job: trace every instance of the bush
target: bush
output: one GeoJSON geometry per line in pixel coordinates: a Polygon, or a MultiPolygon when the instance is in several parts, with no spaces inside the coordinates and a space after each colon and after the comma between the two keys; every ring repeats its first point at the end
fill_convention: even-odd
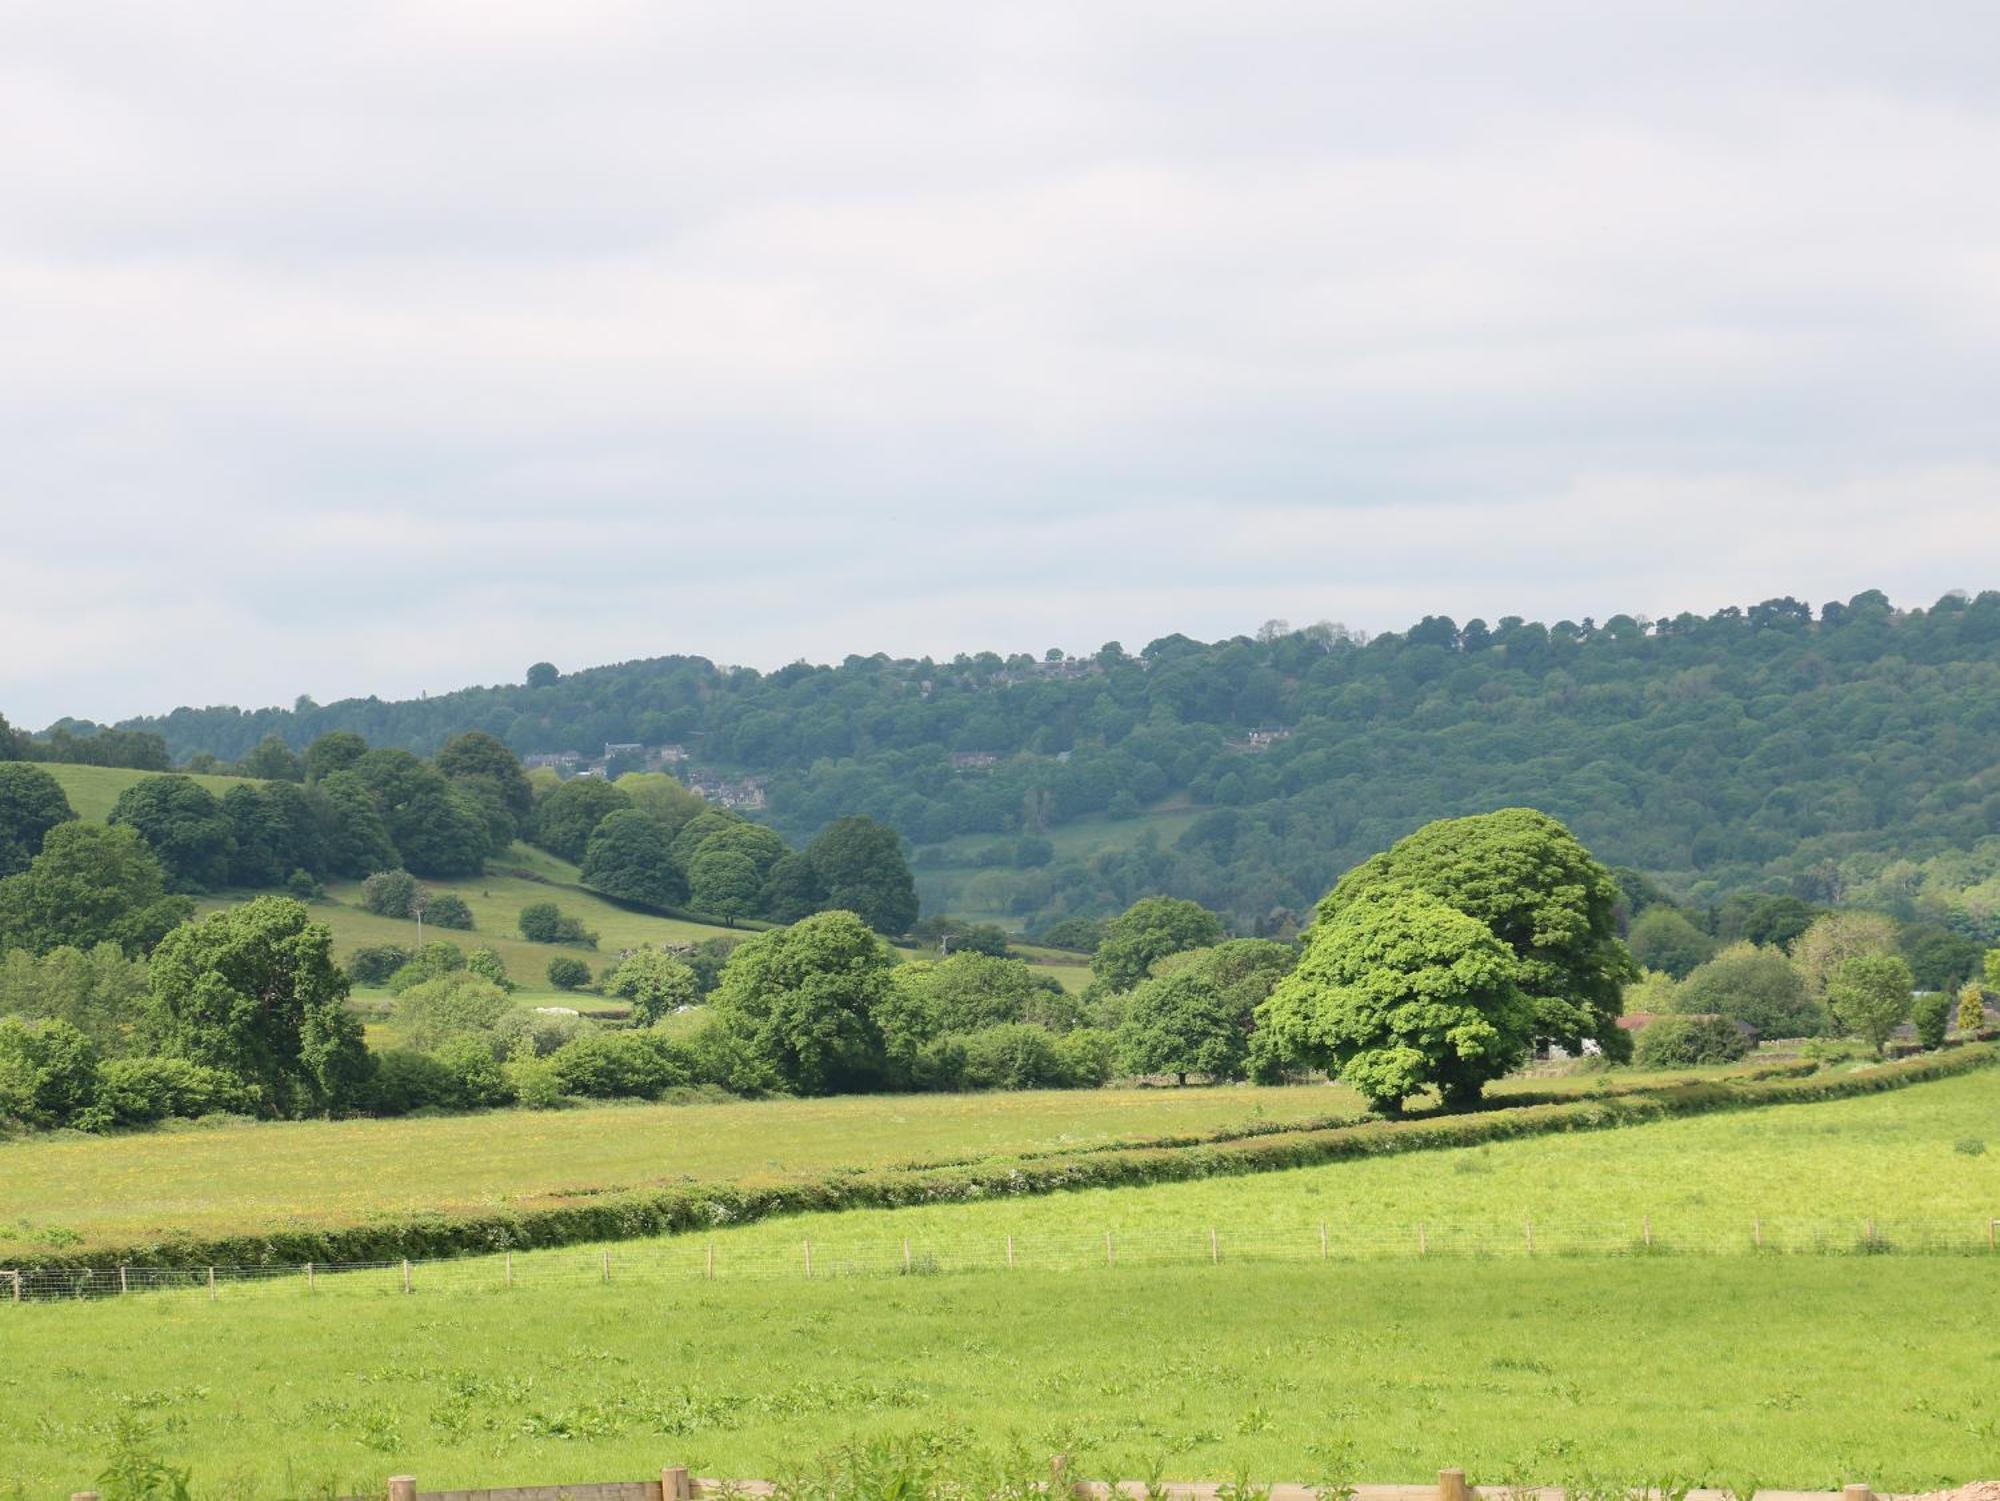
{"type": "Polygon", "coordinates": [[[398,945],[372,945],[358,949],[350,955],[343,966],[352,983],[359,985],[376,986],[386,985],[399,970],[411,963],[415,956],[413,950],[398,945]]]}
{"type": "Polygon", "coordinates": [[[1946,1038],[1952,1018],[1954,998],[1950,991],[1934,990],[1917,995],[1913,1001],[1911,1017],[1919,1041],[1925,1049],[1935,1049],[1942,1046],[1946,1038]]]}
{"type": "Polygon", "coordinates": [[[574,991],[587,987],[591,981],[591,975],[588,965],[582,960],[568,956],[559,956],[548,961],[546,976],[550,984],[561,990],[574,991]]]}
{"type": "Polygon", "coordinates": [[[471,1033],[491,1035],[512,1007],[504,991],[488,982],[463,971],[420,983],[403,994],[396,1009],[397,1019],[403,1023],[410,1046],[429,1051],[452,1039],[471,1033]]]}
{"type": "Polygon", "coordinates": [[[1634,1063],[1640,1068],[1663,1069],[1727,1063],[1745,1057],[1750,1047],[1737,1023],[1723,1016],[1668,1016],[1655,1019],[1640,1032],[1634,1051],[1634,1063]]]}
{"type": "Polygon", "coordinates": [[[1062,1082],[1070,1087],[1096,1088],[1108,1083],[1113,1074],[1114,1039],[1110,1032],[1093,1028],[1079,1028],[1056,1037],[1055,1046],[1058,1062],[1064,1077],[1062,1082]]]}
{"type": "Polygon", "coordinates": [[[548,1058],[563,1093],[601,1098],[655,1098],[666,1091],[693,1083],[697,1075],[694,1055],[688,1045],[648,1031],[583,1032],[548,1058]]]}
{"type": "Polygon", "coordinates": [[[548,1109],[558,1107],[563,1101],[563,1092],[557,1072],[548,1058],[518,1055],[509,1059],[504,1068],[505,1082],[519,1105],[533,1109],[548,1109]]]}
{"type": "Polygon", "coordinates": [[[407,918],[412,915],[418,891],[417,881],[406,870],[379,871],[367,877],[362,885],[361,904],[365,910],[378,915],[395,918],[407,918]]]}
{"type": "Polygon", "coordinates": [[[467,958],[467,971],[508,992],[516,988],[515,984],[508,975],[503,962],[493,949],[482,947],[473,951],[467,958]]]}
{"type": "Polygon", "coordinates": [[[385,1115],[404,1115],[420,1109],[439,1107],[453,1091],[450,1071],[440,1060],[414,1049],[398,1048],[376,1054],[376,1067],[369,1100],[375,1112],[385,1115]]]}
{"type": "Polygon", "coordinates": [[[580,919],[562,914],[554,902],[537,902],[523,908],[518,919],[519,930],[524,938],[534,942],[575,945],[595,949],[598,943],[598,935],[585,929],[580,919]]]}
{"type": "Polygon", "coordinates": [[[470,931],[474,926],[471,910],[464,900],[455,893],[441,892],[430,896],[424,908],[424,921],[439,928],[470,931]]]}
{"type": "Polygon", "coordinates": [[[508,1055],[546,1058],[586,1029],[586,1023],[577,1014],[548,1011],[515,1009],[506,1014],[495,1027],[495,1036],[508,1055]]]}
{"type": "Polygon", "coordinates": [[[86,1035],[67,1022],[59,1020],[26,1022],[10,1019],[0,1022],[0,1120],[12,1118],[31,1126],[50,1127],[82,1123],[94,1101],[97,1083],[97,1051],[86,1035]]]}
{"type": "Polygon", "coordinates": [[[399,997],[419,985],[466,969],[467,962],[465,954],[456,944],[446,940],[434,940],[415,952],[409,962],[397,970],[388,980],[388,988],[399,997]]]}
{"type": "Polygon", "coordinates": [[[987,1028],[964,1036],[964,1087],[975,1089],[1020,1089],[1057,1087],[1069,1082],[1053,1033],[1032,1024],[1014,1023],[987,1028]]]}
{"type": "Polygon", "coordinates": [[[108,1124],[119,1126],[147,1125],[169,1118],[193,1118],[215,1113],[248,1113],[255,1109],[256,1095],[242,1080],[224,1071],[172,1057],[139,1057],[107,1060],[97,1068],[96,1112],[108,1124]]]}
{"type": "Polygon", "coordinates": [[[295,869],[285,881],[284,888],[287,894],[300,901],[316,901],[324,895],[323,886],[311,873],[303,869],[295,869]]]}

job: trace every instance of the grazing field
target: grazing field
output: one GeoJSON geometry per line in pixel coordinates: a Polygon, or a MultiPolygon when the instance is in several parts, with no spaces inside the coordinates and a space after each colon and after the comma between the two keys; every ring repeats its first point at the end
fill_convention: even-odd
{"type": "MultiPolygon", "coordinates": [[[[120,794],[133,784],[165,773],[121,768],[111,768],[65,763],[36,763],[58,781],[75,813],[83,820],[101,822],[108,818],[120,794]]],[[[249,779],[223,775],[200,775],[192,778],[218,797],[249,779]]]]}
{"type": "Polygon", "coordinates": [[[124,1245],[172,1235],[203,1237],[284,1227],[338,1225],[421,1211],[449,1212],[692,1179],[758,1182],[856,1168],[1065,1148],[1360,1111],[1361,1101],[1338,1087],[1244,1087],[841,1097],[821,1100],[611,1105],[556,1112],[510,1111],[424,1119],[273,1122],[193,1126],[110,1138],[73,1134],[24,1137],[0,1144],[0,1259],[76,1245],[124,1245]]]}
{"type": "Polygon", "coordinates": [[[496,1287],[482,1294],[308,1295],[298,1283],[82,1303],[0,1305],[0,1494],[63,1495],[101,1473],[120,1424],[139,1423],[160,1458],[192,1467],[196,1494],[268,1498],[380,1493],[387,1474],[415,1472],[426,1486],[572,1482],[642,1475],[679,1462],[706,1474],[778,1476],[821,1450],[882,1435],[941,1434],[951,1448],[1070,1454],[1078,1474],[1307,1480],[1416,1480],[1458,1463],[1476,1480],[1829,1488],[1858,1477],[1886,1490],[1919,1490],[1991,1471],[2000,1441],[2000,1260],[1885,1258],[1565,1259],[1176,1267],[836,1281],[496,1287]]]}
{"type": "MultiPolygon", "coordinates": [[[[1021,918],[998,906],[990,889],[1007,885],[1007,878],[1018,874],[1005,858],[994,864],[980,864],[981,851],[1013,845],[1013,837],[990,834],[963,834],[923,849],[914,873],[925,912],[948,912],[977,921],[993,921],[1011,929],[1021,918]]],[[[1100,853],[1131,849],[1149,834],[1168,847],[1208,810],[1171,799],[1126,820],[1092,816],[1063,823],[1046,831],[1056,860],[1085,859],[1100,853]]]]}

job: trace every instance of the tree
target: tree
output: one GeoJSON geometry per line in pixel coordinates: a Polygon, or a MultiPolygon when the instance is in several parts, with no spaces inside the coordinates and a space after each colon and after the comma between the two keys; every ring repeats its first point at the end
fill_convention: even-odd
{"type": "Polygon", "coordinates": [[[102,942],[115,943],[128,954],[145,953],[194,910],[189,898],[167,895],[165,875],[156,856],[137,831],[129,827],[108,827],[72,821],[56,826],[45,835],[42,849],[25,871],[0,880],[0,952],[16,946],[38,954],[60,946],[90,947],[102,942]]]}
{"type": "Polygon", "coordinates": [[[96,1098],[97,1047],[79,1030],[63,1020],[24,1021],[0,1018],[0,1120],[12,1119],[37,1128],[78,1124],[96,1098]]]}
{"type": "Polygon", "coordinates": [[[58,824],[76,818],[60,783],[43,768],[25,762],[0,760],[0,878],[24,871],[41,848],[44,835],[58,824]]]}
{"type": "Polygon", "coordinates": [[[151,963],[150,1029],[160,1052],[235,1075],[258,1088],[266,1112],[283,1114],[332,1109],[357,1101],[366,1085],[370,1063],[358,1020],[346,1008],[348,976],[333,962],[331,929],[311,920],[306,906],[287,897],[265,896],[180,927],[160,942],[151,963]]]}
{"type": "Polygon", "coordinates": [[[1763,1039],[1821,1036],[1827,1029],[1828,1019],[1823,1005],[1811,999],[1795,967],[1781,951],[1742,941],[1729,946],[1692,972],[1674,994],[1673,1010],[1689,1014],[1718,1014],[1750,1027],[1763,1039]]]}
{"type": "Polygon", "coordinates": [[[699,997],[695,973],[689,966],[658,949],[643,946],[625,958],[617,967],[608,984],[609,994],[632,1002],[634,1021],[649,1027],[666,1015],[697,1003],[699,997]]]}
{"type": "Polygon", "coordinates": [[[542,689],[555,686],[560,679],[560,673],[554,665],[544,660],[530,665],[525,675],[525,685],[531,689],[542,689]]]}
{"type": "Polygon", "coordinates": [[[547,980],[555,988],[566,991],[580,990],[588,986],[591,978],[588,965],[583,961],[572,956],[556,956],[549,960],[545,971],[547,980]]]}
{"type": "Polygon", "coordinates": [[[1336,1073],[1380,1109],[1397,1110],[1409,1096],[1434,1085],[1454,1109],[1473,1103],[1487,1081],[1501,1077],[1524,1061],[1538,1026],[1537,1005],[1516,983],[1522,961],[1481,921],[1416,887],[1380,884],[1335,904],[1311,929],[1299,966],[1279,982],[1256,1015],[1280,1056],[1336,1073]]]}
{"type": "Polygon", "coordinates": [[[1480,922],[1513,953],[1518,964],[1512,978],[1535,1012],[1535,1036],[1578,1054],[1585,1041],[1594,1041],[1608,1058],[1629,1057],[1630,1039],[1617,1025],[1623,985],[1637,975],[1637,966],[1616,933],[1617,883],[1560,822],[1532,808],[1510,808],[1487,814],[1432,822],[1349,872],[1318,905],[1316,922],[1324,922],[1367,893],[1406,882],[1480,922]]]}
{"type": "Polygon", "coordinates": [[[1739,1026],[1727,1017],[1716,1015],[1670,1015],[1656,1018],[1640,1031],[1634,1050],[1634,1062],[1638,1067],[1651,1069],[1684,1068],[1723,1064],[1739,1060],[1748,1053],[1748,1044],[1739,1026]]]}
{"type": "Polygon", "coordinates": [[[39,957],[17,948],[0,957],[0,1015],[58,1019],[75,1026],[107,1054],[127,1051],[133,1028],[140,1018],[147,989],[146,966],[126,956],[115,944],[101,943],[87,950],[68,946],[58,947],[39,957]]]}
{"type": "Polygon", "coordinates": [[[1880,952],[1859,954],[1841,961],[1827,987],[1827,997],[1835,1017],[1848,1032],[1866,1040],[1880,1058],[1887,1040],[1911,1014],[1913,981],[1908,964],[1898,956],[1880,952]]]}
{"type": "Polygon", "coordinates": [[[1959,993],[1956,1020],[1958,1029],[1968,1037],[1983,1029],[1985,1022],[1985,998],[1983,988],[1977,981],[1966,983],[1959,993]]]}
{"type": "Polygon", "coordinates": [[[1037,941],[1048,947],[1089,954],[1093,954],[1100,944],[1104,935],[1105,924],[1097,920],[1073,916],[1053,924],[1040,932],[1037,941]]]}
{"type": "Polygon", "coordinates": [[[688,878],[673,854],[673,842],[664,826],[636,809],[620,808],[607,813],[590,834],[581,866],[581,882],[612,896],[657,907],[676,907],[688,901],[688,878]]]}
{"type": "Polygon", "coordinates": [[[825,892],[811,860],[803,853],[793,853],[777,862],[758,897],[757,910],[778,923],[792,923],[822,908],[825,901],[825,892]]]}
{"type": "Polygon", "coordinates": [[[469,784],[491,792],[516,821],[524,824],[533,810],[533,793],[517,756],[500,740],[485,731],[473,730],[458,734],[445,742],[434,759],[437,769],[454,783],[469,784]]]}
{"type": "Polygon", "coordinates": [[[1898,949],[1909,964],[1918,987],[1925,990],[1952,991],[1981,968],[1982,952],[1980,945],[1962,935],[1937,924],[1911,924],[1902,928],[1898,936],[1898,949]]]}
{"type": "MultiPolygon", "coordinates": [[[[467,957],[466,966],[468,972],[488,982],[504,992],[513,992],[517,987],[508,974],[503,961],[493,949],[485,947],[474,949],[467,957]]],[[[350,974],[354,966],[350,963],[350,974]]]]}
{"type": "Polygon", "coordinates": [[[215,797],[192,778],[180,774],[147,777],[126,788],[118,797],[108,822],[135,828],[157,855],[171,886],[178,891],[202,891],[226,884],[234,847],[229,821],[215,797]]]}
{"type": "Polygon", "coordinates": [[[426,921],[438,928],[469,931],[474,927],[474,919],[468,904],[456,893],[445,891],[429,895],[422,909],[426,921]]]}
{"type": "Polygon", "coordinates": [[[1122,1065],[1131,1073],[1172,1073],[1183,1087],[1190,1071],[1217,1080],[1240,1078],[1247,1058],[1251,1016],[1233,1005],[1218,984],[1198,969],[1188,969],[1142,982],[1132,992],[1118,1036],[1122,1065]]]}
{"type": "Polygon", "coordinates": [[[597,947],[598,936],[584,927],[581,919],[561,913],[554,902],[529,903],[519,914],[518,925],[523,937],[535,942],[579,945],[590,948],[597,947]]]}
{"type": "Polygon", "coordinates": [[[4,715],[0,715],[0,761],[25,760],[30,752],[30,738],[10,726],[4,715]]]}
{"type": "Polygon", "coordinates": [[[359,904],[368,912],[385,917],[407,919],[414,915],[420,888],[414,877],[404,870],[384,870],[369,875],[362,885],[359,904]]]}
{"type": "Polygon", "coordinates": [[[690,863],[687,876],[688,902],[696,911],[722,919],[728,925],[756,910],[762,887],[755,864],[749,856],[727,846],[710,848],[712,841],[706,841],[690,863]]]}
{"type": "Polygon", "coordinates": [[[1929,990],[1916,995],[1912,1001],[1911,1018],[1919,1041],[1924,1048],[1934,1050],[1941,1047],[1945,1041],[1952,1020],[1953,996],[1949,990],[1929,990]]]}
{"type": "Polygon", "coordinates": [[[674,836],[675,853],[684,863],[691,860],[695,852],[706,839],[715,834],[734,829],[743,822],[739,815],[721,808],[705,807],[702,811],[680,825],[674,836]]]}
{"type": "Polygon", "coordinates": [[[369,748],[364,737],[350,731],[332,731],[317,738],[308,745],[303,759],[308,781],[318,782],[335,773],[350,770],[368,753],[369,748]]]}
{"type": "Polygon", "coordinates": [[[271,781],[302,782],[306,776],[305,765],[280,736],[269,734],[239,760],[237,770],[241,776],[271,781]]]}
{"type": "Polygon", "coordinates": [[[893,829],[869,817],[857,815],[835,820],[812,841],[805,852],[830,908],[853,912],[878,933],[903,934],[918,917],[918,904],[913,875],[904,856],[901,836],[893,829]]]}
{"type": "Polygon", "coordinates": [[[593,777],[578,777],[565,781],[545,796],[535,809],[531,827],[531,842],[563,859],[580,863],[586,852],[590,835],[608,814],[630,808],[630,799],[612,783],[593,777]]]}
{"type": "Polygon", "coordinates": [[[1170,897],[1150,897],[1137,902],[1105,926],[1103,936],[1091,960],[1092,975],[1115,992],[1129,991],[1146,979],[1154,962],[1171,954],[1216,944],[1223,936],[1223,926],[1218,916],[1194,902],[1170,897]]]}
{"type": "Polygon", "coordinates": [[[630,799],[630,805],[666,826],[671,834],[677,834],[686,824],[709,808],[707,801],[672,776],[661,772],[634,772],[618,777],[614,785],[630,799]]]}
{"type": "MultiPolygon", "coordinates": [[[[726,852],[740,855],[749,860],[759,888],[776,864],[790,852],[774,830],[760,824],[739,820],[702,838],[687,858],[690,869],[694,858],[705,852],[726,852]]],[[[681,847],[680,842],[676,841],[677,852],[681,847]]]]}
{"type": "Polygon", "coordinates": [[[1818,919],[1793,942],[1792,959],[1812,1000],[1828,1001],[1831,984],[1838,970],[1850,958],[1894,952],[1896,933],[1896,923],[1881,914],[1858,911],[1842,911],[1828,914],[1818,919]]]}
{"type": "Polygon", "coordinates": [[[352,772],[369,790],[404,865],[415,874],[436,879],[481,872],[492,835],[483,811],[468,792],[454,787],[442,774],[407,751],[377,748],[356,761],[352,772]]]}
{"type": "Polygon", "coordinates": [[[1653,906],[1632,924],[1626,941],[1634,958],[1643,967],[1662,971],[1676,979],[1684,978],[1699,965],[1713,957],[1717,950],[1715,941],[1695,927],[1682,912],[1668,906],[1653,906]]]}
{"type": "Polygon", "coordinates": [[[891,979],[923,1018],[922,1041],[939,1034],[967,1034],[998,1025],[1028,1021],[1050,1025],[1062,1008],[1063,988],[1052,976],[1037,974],[1025,961],[988,955],[974,950],[961,950],[939,960],[916,960],[897,965],[891,979]]]}
{"type": "Polygon", "coordinates": [[[311,785],[307,792],[321,810],[323,835],[320,866],[327,875],[353,878],[400,865],[400,858],[381,811],[367,785],[352,771],[334,771],[311,785]]]}
{"type": "Polygon", "coordinates": [[[885,1079],[886,1058],[878,1012],[888,998],[894,955],[855,913],[829,910],[748,939],[732,955],[710,1002],[717,1024],[762,1075],[799,1094],[816,1095],[855,1091],[877,1086],[885,1079]]]}

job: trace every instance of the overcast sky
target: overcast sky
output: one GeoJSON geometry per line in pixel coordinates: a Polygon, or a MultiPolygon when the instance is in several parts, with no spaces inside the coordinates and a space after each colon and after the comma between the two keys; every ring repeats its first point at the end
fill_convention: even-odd
{"type": "Polygon", "coordinates": [[[1905,603],[2000,580],[2000,6],[1969,3],[1349,3],[675,4],[672,0],[0,3],[0,714],[29,725],[198,704],[408,694],[672,651],[767,666],[875,651],[1033,650],[1249,631],[1269,616],[1395,629],[1421,616],[1662,614],[1791,593],[1816,603],[1878,585],[1905,603]]]}

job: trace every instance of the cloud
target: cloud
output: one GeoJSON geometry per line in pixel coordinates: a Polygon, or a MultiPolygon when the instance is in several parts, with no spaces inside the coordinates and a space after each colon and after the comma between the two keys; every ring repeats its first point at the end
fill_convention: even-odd
{"type": "Polygon", "coordinates": [[[0,708],[17,720],[426,689],[671,650],[750,662],[1230,633],[1273,614],[1395,629],[1419,615],[1662,613],[1790,592],[1822,600],[1876,585],[1921,603],[2000,557],[1992,389],[2000,373],[2000,203],[1980,188],[2000,165],[2000,21],[1989,8],[1757,3],[1723,8],[1385,3],[1000,7],[416,3],[270,8],[203,0],[188,6],[12,7],[0,76],[0,454],[0,708]]]}

